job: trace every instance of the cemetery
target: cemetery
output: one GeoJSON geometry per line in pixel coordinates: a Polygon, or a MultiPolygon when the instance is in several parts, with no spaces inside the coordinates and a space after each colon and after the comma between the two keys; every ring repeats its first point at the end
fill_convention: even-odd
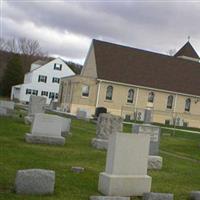
{"type": "Polygon", "coordinates": [[[200,134],[178,130],[174,131],[151,123],[151,113],[147,109],[143,124],[129,124],[123,123],[123,118],[106,113],[101,113],[96,121],[88,119],[83,111],[79,111],[76,116],[71,118],[67,116],[59,115],[59,112],[51,113],[45,110],[45,103],[43,98],[33,98],[27,109],[23,110],[16,106],[5,102],[0,103],[0,108],[12,110],[12,115],[1,114],[0,119],[0,136],[1,150],[0,169],[2,173],[0,175],[0,199],[6,199],[10,200],[19,199],[29,199],[33,200],[42,199],[47,200],[54,199],[63,200],[67,199],[72,200],[142,200],[185,200],[190,199],[198,200],[200,196],[200,134]],[[32,119],[27,124],[27,116],[32,119]]]}

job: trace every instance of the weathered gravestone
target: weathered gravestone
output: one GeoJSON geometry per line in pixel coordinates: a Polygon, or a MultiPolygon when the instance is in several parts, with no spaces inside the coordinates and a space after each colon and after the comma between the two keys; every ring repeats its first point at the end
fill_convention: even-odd
{"type": "Polygon", "coordinates": [[[14,110],[15,103],[11,101],[9,101],[1,100],[0,103],[0,107],[6,108],[12,110],[14,110]]]}
{"type": "Polygon", "coordinates": [[[58,106],[58,102],[52,101],[51,102],[49,106],[49,109],[54,110],[56,110],[58,106]]]}
{"type": "Polygon", "coordinates": [[[14,104],[15,106],[14,102],[10,101],[1,100],[0,103],[0,116],[11,116],[14,112],[14,104]]]}
{"type": "Polygon", "coordinates": [[[99,191],[105,195],[112,196],[142,196],[146,192],[150,192],[152,178],[147,175],[147,165],[150,136],[146,134],[134,134],[117,133],[109,135],[109,143],[108,147],[105,172],[100,173],[99,179],[99,183],[98,187],[99,191]]]}
{"type": "Polygon", "coordinates": [[[78,109],[77,112],[76,116],[78,120],[79,119],[88,120],[87,112],[84,110],[78,109]]]}
{"type": "Polygon", "coordinates": [[[150,164],[148,168],[151,169],[161,169],[162,167],[162,159],[159,155],[160,138],[161,130],[159,126],[155,126],[148,123],[151,123],[152,115],[152,111],[148,109],[146,109],[145,112],[144,117],[145,115],[144,120],[145,124],[134,124],[132,127],[132,133],[139,134],[146,134],[150,135],[150,139],[149,154],[149,161],[148,163],[150,164]]]}
{"type": "Polygon", "coordinates": [[[0,107],[0,116],[7,116],[8,114],[8,109],[3,107],[0,107]]]}
{"type": "Polygon", "coordinates": [[[144,193],[143,198],[143,200],[173,200],[174,199],[174,195],[169,193],[144,193]]]}
{"type": "Polygon", "coordinates": [[[67,118],[62,118],[62,123],[61,136],[66,137],[66,136],[71,134],[70,130],[71,124],[71,119],[67,118]]]}
{"type": "Polygon", "coordinates": [[[160,138],[160,127],[148,124],[134,124],[132,128],[132,132],[137,134],[141,134],[141,133],[145,134],[149,134],[150,136],[150,144],[149,155],[155,155],[155,156],[159,155],[160,138]]]}
{"type": "Polygon", "coordinates": [[[71,168],[71,171],[75,173],[81,173],[85,171],[86,170],[82,167],[79,167],[75,166],[71,168]]]}
{"type": "Polygon", "coordinates": [[[51,170],[35,169],[29,169],[27,170],[18,170],[16,175],[15,184],[15,190],[17,194],[23,194],[38,195],[42,195],[51,194],[54,192],[55,178],[55,172],[51,170]]]}
{"type": "Polygon", "coordinates": [[[25,120],[25,124],[31,124],[33,122],[34,116],[37,113],[43,113],[45,112],[46,98],[44,97],[37,96],[31,95],[30,97],[28,111],[28,116],[26,116],[24,120],[25,120]]]}
{"type": "Polygon", "coordinates": [[[44,114],[42,113],[36,113],[34,119],[32,126],[31,134],[29,133],[26,134],[25,138],[26,142],[31,143],[40,143],[58,145],[64,145],[65,143],[65,138],[61,136],[62,129],[63,123],[63,118],[55,115],[44,114]]]}
{"type": "Polygon", "coordinates": [[[109,135],[118,132],[122,132],[123,130],[123,120],[121,117],[112,115],[111,114],[103,113],[99,115],[96,128],[96,138],[93,138],[92,141],[92,146],[98,149],[107,149],[108,147],[108,141],[109,135]]]}

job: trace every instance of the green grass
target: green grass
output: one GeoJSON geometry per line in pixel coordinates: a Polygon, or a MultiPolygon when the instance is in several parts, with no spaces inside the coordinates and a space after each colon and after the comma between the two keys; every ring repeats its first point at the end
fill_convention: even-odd
{"type": "MultiPolygon", "coordinates": [[[[72,129],[71,127],[72,136],[67,137],[65,146],[61,147],[57,146],[40,145],[28,144],[24,142],[24,137],[25,133],[30,131],[30,127],[24,124],[21,118],[4,118],[0,117],[0,146],[1,150],[0,163],[0,199],[13,200],[17,199],[22,200],[30,199],[31,200],[53,200],[87,200],[92,195],[98,194],[98,176],[100,172],[104,171],[106,152],[94,149],[90,145],[91,140],[95,135],[95,124],[79,120],[72,120],[72,129]],[[15,179],[16,171],[20,169],[27,169],[30,168],[38,168],[51,169],[56,171],[56,182],[54,195],[50,196],[32,196],[16,195],[13,191],[13,184],[15,179]],[[84,173],[78,174],[71,173],[71,166],[81,166],[86,169],[84,173]]],[[[200,182],[200,164],[191,162],[186,160],[163,154],[164,164],[162,171],[151,171],[147,172],[152,176],[152,191],[157,192],[170,192],[175,194],[175,199],[180,200],[186,200],[190,191],[195,190],[199,190],[200,182]]],[[[161,150],[171,152],[178,155],[183,155],[189,158],[198,159],[200,160],[200,149],[198,145],[200,142],[200,135],[190,133],[176,132],[175,136],[162,136],[161,141],[161,150]]],[[[130,126],[124,126],[124,132],[130,132],[130,126]]]]}

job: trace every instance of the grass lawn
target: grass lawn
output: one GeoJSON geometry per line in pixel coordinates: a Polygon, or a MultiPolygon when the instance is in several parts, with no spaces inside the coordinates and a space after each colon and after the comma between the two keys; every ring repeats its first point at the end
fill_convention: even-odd
{"type": "MultiPolygon", "coordinates": [[[[0,145],[1,149],[0,164],[0,200],[16,200],[32,200],[36,199],[49,200],[87,200],[92,195],[98,194],[97,188],[98,186],[98,173],[104,171],[106,152],[94,149],[90,145],[91,140],[95,135],[95,124],[79,120],[72,120],[72,129],[71,127],[72,136],[67,137],[65,146],[61,147],[57,146],[40,145],[28,144],[24,142],[24,134],[29,131],[30,127],[24,124],[22,119],[18,118],[6,118],[0,117],[0,145]],[[27,169],[30,168],[36,168],[51,169],[56,171],[56,182],[54,195],[50,196],[32,196],[16,195],[13,191],[13,185],[15,178],[16,171],[19,169],[27,169]],[[86,170],[84,173],[78,174],[71,173],[71,166],[83,166],[86,170]]],[[[152,178],[152,191],[157,192],[166,192],[175,193],[175,200],[186,200],[190,191],[195,190],[200,190],[200,163],[197,163],[161,153],[164,160],[164,165],[162,171],[149,171],[148,173],[152,178]]],[[[177,130],[174,136],[163,135],[161,138],[161,150],[194,159],[200,160],[200,149],[198,146],[200,143],[200,135],[189,133],[179,132],[177,130]]],[[[124,129],[125,133],[130,131],[130,126],[126,125],[124,129]]],[[[166,131],[170,132],[170,130],[164,130],[166,131]]]]}

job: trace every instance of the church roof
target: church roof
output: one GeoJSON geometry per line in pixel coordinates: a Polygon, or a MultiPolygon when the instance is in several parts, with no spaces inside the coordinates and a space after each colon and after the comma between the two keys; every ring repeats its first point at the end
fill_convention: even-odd
{"type": "Polygon", "coordinates": [[[115,44],[97,40],[93,40],[93,43],[95,56],[97,72],[97,78],[100,79],[129,84],[134,85],[147,87],[182,93],[187,94],[196,95],[200,96],[200,63],[184,59],[182,59],[171,56],[155,53],[148,51],[138,49],[115,44]]]}
{"type": "Polygon", "coordinates": [[[193,47],[190,43],[189,40],[174,56],[176,57],[181,56],[185,56],[193,58],[199,59],[199,57],[197,53],[193,47]]]}

